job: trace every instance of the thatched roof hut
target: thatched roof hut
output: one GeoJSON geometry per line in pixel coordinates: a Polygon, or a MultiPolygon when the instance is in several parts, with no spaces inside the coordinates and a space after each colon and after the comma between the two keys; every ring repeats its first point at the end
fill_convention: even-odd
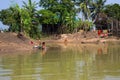
{"type": "Polygon", "coordinates": [[[108,18],[106,14],[102,13],[98,13],[95,19],[94,24],[95,24],[97,29],[108,29],[108,23],[107,22],[108,18]]]}
{"type": "Polygon", "coordinates": [[[101,13],[97,14],[97,15],[95,19],[94,24],[95,24],[97,29],[103,29],[101,30],[108,29],[111,31],[112,35],[117,36],[119,36],[120,38],[120,21],[113,18],[108,17],[105,13],[101,13]]]}

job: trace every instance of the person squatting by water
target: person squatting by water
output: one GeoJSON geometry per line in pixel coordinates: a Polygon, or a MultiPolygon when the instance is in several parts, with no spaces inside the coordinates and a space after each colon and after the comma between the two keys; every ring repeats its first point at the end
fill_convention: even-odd
{"type": "Polygon", "coordinates": [[[33,43],[31,40],[31,44],[35,46],[32,47],[35,48],[36,48],[44,50],[46,49],[46,43],[44,42],[40,43],[42,42],[39,42],[39,45],[34,45],[34,41],[33,43]]]}

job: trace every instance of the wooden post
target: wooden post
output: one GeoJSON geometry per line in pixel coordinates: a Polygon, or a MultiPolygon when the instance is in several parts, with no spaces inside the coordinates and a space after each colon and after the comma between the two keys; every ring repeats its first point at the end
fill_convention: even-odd
{"type": "Polygon", "coordinates": [[[114,31],[113,26],[113,21],[112,19],[111,25],[111,29],[112,31],[111,30],[113,36],[114,33],[113,32],[114,32],[113,29],[114,31]]]}
{"type": "Polygon", "coordinates": [[[119,32],[118,25],[118,21],[116,19],[116,26],[117,32],[117,36],[119,36],[119,32]]]}
{"type": "Polygon", "coordinates": [[[118,37],[120,37],[120,22],[118,20],[118,37]]]}

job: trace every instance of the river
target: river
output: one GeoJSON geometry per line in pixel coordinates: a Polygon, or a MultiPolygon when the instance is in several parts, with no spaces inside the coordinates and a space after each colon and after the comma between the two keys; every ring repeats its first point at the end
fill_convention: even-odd
{"type": "Polygon", "coordinates": [[[16,51],[16,54],[8,53],[10,54],[0,54],[0,80],[120,80],[120,43],[116,43],[96,44],[64,44],[60,43],[62,44],[49,44],[47,45],[47,49],[46,51],[36,50],[30,53],[27,52],[19,54],[18,55],[16,51]]]}

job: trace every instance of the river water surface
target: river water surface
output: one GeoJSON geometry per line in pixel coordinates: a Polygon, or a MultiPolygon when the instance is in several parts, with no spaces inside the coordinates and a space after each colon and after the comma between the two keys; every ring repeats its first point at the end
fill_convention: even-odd
{"type": "Polygon", "coordinates": [[[19,54],[18,55],[16,51],[16,54],[8,53],[10,54],[4,54],[4,53],[0,55],[0,80],[120,80],[120,43],[112,43],[108,44],[65,44],[48,44],[47,47],[48,47],[46,51],[36,50],[35,50],[31,53],[27,53],[27,52],[19,54]]]}

